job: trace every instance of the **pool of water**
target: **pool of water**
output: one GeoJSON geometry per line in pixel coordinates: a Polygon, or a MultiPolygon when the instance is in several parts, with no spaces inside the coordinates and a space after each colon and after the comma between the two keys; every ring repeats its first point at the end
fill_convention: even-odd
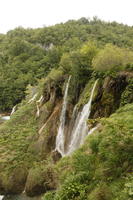
{"type": "Polygon", "coordinates": [[[4,120],[9,120],[10,118],[10,116],[2,116],[1,119],[4,120]]]}

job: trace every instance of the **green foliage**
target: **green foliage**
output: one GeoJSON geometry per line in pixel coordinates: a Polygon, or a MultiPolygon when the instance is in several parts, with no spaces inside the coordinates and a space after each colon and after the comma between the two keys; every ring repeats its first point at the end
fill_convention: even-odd
{"type": "Polygon", "coordinates": [[[90,194],[89,196],[88,194],[88,199],[86,200],[95,200],[93,199],[98,200],[111,200],[112,199],[112,195],[109,188],[106,183],[102,182],[103,183],[99,183],[96,188],[96,189],[93,190],[90,194]]]}
{"type": "MultiPolygon", "coordinates": [[[[77,89],[81,90],[90,77],[92,72],[92,60],[97,54],[97,46],[102,49],[105,44],[110,43],[114,44],[117,46],[132,49],[133,39],[133,28],[115,22],[111,23],[107,23],[96,18],[90,19],[82,18],[78,20],[70,20],[63,24],[58,24],[54,26],[47,27],[36,29],[26,29],[19,27],[9,32],[5,35],[1,34],[0,37],[0,80],[1,84],[0,89],[0,112],[8,111],[9,112],[14,105],[20,102],[25,96],[25,90],[28,84],[35,85],[38,79],[45,77],[54,68],[62,67],[66,74],[71,73],[73,76],[73,90],[76,91],[77,89]],[[91,41],[97,41],[95,42],[89,42],[91,41]]],[[[120,50],[118,47],[111,47],[109,50],[112,58],[120,65],[121,57],[121,52],[123,51],[124,59],[124,65],[118,66],[123,70],[132,71],[132,61],[131,63],[132,52],[128,50],[120,50]]],[[[102,69],[109,69],[113,66],[102,66],[102,69]]],[[[98,60],[100,51],[98,55],[94,60],[98,60]]],[[[98,77],[103,75],[101,74],[97,73],[98,77]]],[[[105,51],[103,49],[105,55],[105,51]]]]}
{"type": "Polygon", "coordinates": [[[76,81],[77,83],[77,81],[82,84],[85,84],[91,75],[92,71],[92,59],[96,56],[97,52],[97,48],[95,44],[92,42],[87,42],[89,43],[85,43],[82,47],[79,52],[73,52],[71,55],[71,62],[72,66],[71,69],[71,73],[75,79],[76,81]]]}
{"type": "Polygon", "coordinates": [[[121,99],[121,106],[125,106],[124,105],[132,102],[133,100],[133,80],[131,77],[128,81],[128,84],[125,90],[122,94],[121,99]]]}
{"type": "MultiPolygon", "coordinates": [[[[117,71],[126,71],[132,78],[133,62],[133,28],[115,22],[111,23],[104,22],[96,18],[89,20],[85,18],[77,20],[71,20],[63,24],[36,29],[24,29],[20,27],[4,35],[0,35],[0,112],[10,111],[13,106],[25,98],[27,87],[29,85],[34,88],[40,78],[38,96],[42,94],[49,97],[51,88],[56,90],[57,97],[62,97],[62,92],[63,88],[62,83],[69,75],[72,75],[69,91],[69,98],[74,105],[79,100],[78,107],[83,106],[88,100],[94,80],[108,76],[116,78],[117,71]]],[[[133,129],[133,104],[121,108],[107,120],[106,118],[99,120],[101,127],[90,136],[86,140],[84,145],[70,157],[63,158],[60,162],[56,164],[55,169],[58,176],[58,186],[57,191],[46,193],[43,200],[123,200],[132,198],[132,178],[128,173],[132,171],[133,161],[132,155],[133,143],[132,131],[133,129]]],[[[50,116],[54,106],[49,100],[41,108],[43,113],[39,119],[35,118],[36,110],[36,104],[34,100],[31,104],[25,104],[30,98],[30,92],[28,97],[19,106],[19,110],[12,116],[10,121],[6,122],[0,126],[0,169],[4,175],[9,173],[20,166],[30,170],[31,175],[29,179],[30,184],[38,182],[39,185],[44,183],[43,187],[47,186],[47,190],[57,187],[55,182],[57,178],[53,176],[53,171],[49,173],[50,167],[47,162],[42,162],[46,155],[42,158],[40,154],[36,155],[35,151],[33,147],[38,136],[38,126],[42,126],[46,118],[50,116]],[[51,182],[55,184],[51,186],[51,182]]],[[[133,98],[133,82],[131,78],[127,83],[126,90],[122,93],[121,106],[132,102],[133,98]]],[[[49,130],[53,124],[48,124],[42,137],[47,148],[51,149],[48,143],[49,130]]],[[[102,98],[107,105],[113,102],[111,94],[104,92],[102,98]]],[[[95,90],[94,98],[98,89],[95,90]]]]}
{"type": "Polygon", "coordinates": [[[112,70],[119,71],[123,68],[121,67],[124,66],[128,63],[131,63],[133,60],[133,53],[127,50],[123,49],[120,48],[111,44],[107,44],[104,49],[100,51],[96,58],[93,59],[93,66],[95,70],[101,71],[105,71],[112,70]]]}
{"type": "Polygon", "coordinates": [[[127,177],[124,190],[124,193],[128,194],[128,197],[132,198],[133,196],[133,175],[129,175],[131,176],[127,177]]]}
{"type": "Polygon", "coordinates": [[[29,145],[30,145],[32,136],[36,134],[37,126],[36,122],[35,115],[34,105],[33,104],[29,105],[25,105],[20,108],[11,118],[12,119],[6,122],[1,125],[0,130],[0,145],[2,146],[1,153],[0,163],[1,163],[0,169],[4,172],[4,170],[8,170],[9,171],[19,166],[27,166],[27,167],[32,165],[32,162],[36,161],[40,159],[38,156],[38,158],[33,156],[32,152],[28,151],[29,145]],[[5,157],[4,155],[5,149],[10,152],[9,156],[5,157]],[[4,168],[2,167],[5,166],[4,168]]]}
{"type": "Polygon", "coordinates": [[[42,200],[53,200],[55,195],[55,192],[47,192],[42,198],[42,200]]]}
{"type": "Polygon", "coordinates": [[[118,200],[122,199],[123,200],[132,198],[132,176],[129,176],[129,171],[132,171],[133,161],[132,155],[133,141],[132,133],[133,127],[132,119],[133,111],[133,104],[130,104],[120,109],[108,119],[105,118],[100,120],[101,128],[87,138],[85,144],[78,150],[73,154],[71,158],[67,158],[60,161],[60,164],[57,165],[60,178],[64,174],[62,178],[58,189],[54,198],[52,199],[60,199],[64,200],[68,199],[75,200],[80,200],[84,199],[91,200],[95,199],[98,200],[118,200]]]}
{"type": "MultiPolygon", "coordinates": [[[[91,93],[91,91],[93,87],[95,80],[91,79],[92,80],[89,80],[87,84],[85,86],[83,91],[80,95],[78,103],[78,106],[81,107],[87,103],[90,97],[91,93]]],[[[96,89],[94,93],[93,98],[95,98],[95,96],[97,93],[97,86],[96,89]]]]}
{"type": "Polygon", "coordinates": [[[75,199],[86,200],[86,193],[87,185],[84,184],[74,176],[70,176],[69,178],[65,180],[64,184],[62,186],[61,190],[58,191],[55,197],[55,200],[70,200],[75,199]]]}

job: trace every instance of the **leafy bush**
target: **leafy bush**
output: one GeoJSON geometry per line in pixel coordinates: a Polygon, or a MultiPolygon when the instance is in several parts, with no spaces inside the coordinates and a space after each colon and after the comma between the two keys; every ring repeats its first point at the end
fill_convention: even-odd
{"type": "Polygon", "coordinates": [[[123,69],[123,65],[124,66],[129,63],[133,62],[133,52],[129,51],[125,49],[122,49],[118,47],[111,44],[107,44],[101,51],[100,50],[98,54],[93,60],[93,66],[95,70],[101,71],[105,71],[112,70],[119,71],[123,69]]]}
{"type": "Polygon", "coordinates": [[[121,99],[121,106],[125,106],[124,105],[132,102],[133,100],[133,79],[130,78],[128,81],[128,85],[125,90],[122,94],[121,99]]]}
{"type": "Polygon", "coordinates": [[[55,197],[55,200],[73,200],[75,199],[86,200],[86,193],[87,185],[83,183],[76,179],[78,178],[74,176],[69,176],[69,178],[67,178],[59,191],[57,191],[57,193],[55,197]]]}
{"type": "Polygon", "coordinates": [[[60,173],[58,174],[61,179],[61,181],[59,177],[59,187],[56,193],[55,198],[57,200],[80,200],[84,199],[91,200],[119,200],[123,200],[132,198],[132,178],[124,178],[129,176],[128,172],[132,170],[133,162],[132,154],[133,142],[132,132],[133,128],[132,118],[133,112],[133,105],[129,104],[119,110],[109,118],[104,118],[98,121],[102,124],[101,128],[87,138],[84,145],[72,155],[72,156],[62,160],[58,163],[58,170],[60,173]]]}
{"type": "Polygon", "coordinates": [[[55,192],[47,192],[42,198],[42,200],[54,200],[55,192]]]}

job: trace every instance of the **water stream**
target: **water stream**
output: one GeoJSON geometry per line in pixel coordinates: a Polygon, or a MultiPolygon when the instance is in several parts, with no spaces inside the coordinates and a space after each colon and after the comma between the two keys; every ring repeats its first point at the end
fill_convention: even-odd
{"type": "Polygon", "coordinates": [[[62,111],[61,109],[60,123],[57,136],[56,139],[56,147],[55,151],[56,149],[63,157],[64,155],[64,141],[65,143],[64,139],[64,135],[65,121],[66,116],[67,102],[68,90],[71,77],[72,76],[70,76],[66,85],[64,96],[63,100],[62,111]]]}
{"type": "Polygon", "coordinates": [[[91,110],[91,105],[93,97],[94,92],[96,87],[97,81],[98,80],[96,80],[93,86],[91,93],[90,98],[87,104],[85,104],[81,112],[82,113],[79,113],[75,121],[75,124],[71,133],[71,138],[70,142],[68,146],[68,152],[66,153],[67,155],[72,153],[75,150],[81,145],[83,144],[84,140],[88,133],[87,118],[88,120],[91,110]]]}

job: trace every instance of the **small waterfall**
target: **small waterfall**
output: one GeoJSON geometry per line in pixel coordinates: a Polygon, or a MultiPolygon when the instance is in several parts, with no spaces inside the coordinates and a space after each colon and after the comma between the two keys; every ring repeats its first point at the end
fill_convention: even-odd
{"type": "Polygon", "coordinates": [[[38,94],[37,92],[35,95],[34,93],[34,95],[28,102],[28,104],[34,101],[36,98],[38,94]]]}
{"type": "Polygon", "coordinates": [[[1,196],[0,194],[0,200],[2,200],[4,196],[1,196]]]}
{"type": "Polygon", "coordinates": [[[36,117],[39,117],[40,115],[40,105],[43,101],[44,99],[43,95],[42,95],[39,100],[36,101],[37,110],[36,115],[36,117]]]}
{"type": "Polygon", "coordinates": [[[69,146],[68,146],[70,142],[72,139],[72,135],[71,134],[73,129],[75,125],[76,119],[77,121],[78,107],[77,109],[78,105],[79,104],[76,104],[73,109],[72,115],[71,118],[68,129],[67,133],[67,137],[65,139],[65,148],[66,146],[65,151],[65,155],[69,150],[69,146]]]}
{"type": "Polygon", "coordinates": [[[97,130],[99,126],[98,125],[89,130],[88,134],[87,135],[93,134],[92,133],[96,130],[97,130]]]}
{"type": "Polygon", "coordinates": [[[71,140],[69,145],[67,154],[69,154],[73,152],[75,150],[82,144],[83,144],[85,136],[87,136],[88,130],[87,124],[87,120],[89,117],[91,110],[91,104],[93,97],[94,92],[97,82],[97,80],[96,80],[92,89],[90,98],[87,104],[85,104],[81,112],[82,113],[79,113],[76,119],[75,124],[72,131],[71,136],[71,140]]]}
{"type": "Polygon", "coordinates": [[[13,114],[14,114],[14,113],[16,110],[17,106],[15,105],[12,109],[10,116],[13,114]]]}
{"type": "Polygon", "coordinates": [[[40,99],[36,101],[36,102],[40,104],[40,102],[41,104],[44,99],[43,95],[41,95],[40,99]]]}
{"type": "Polygon", "coordinates": [[[60,125],[58,131],[58,133],[56,139],[56,147],[55,151],[56,149],[60,154],[61,152],[62,157],[64,154],[64,135],[65,119],[66,115],[67,103],[68,90],[71,77],[72,76],[70,76],[66,85],[64,97],[63,102],[61,114],[60,119],[60,125]]]}

